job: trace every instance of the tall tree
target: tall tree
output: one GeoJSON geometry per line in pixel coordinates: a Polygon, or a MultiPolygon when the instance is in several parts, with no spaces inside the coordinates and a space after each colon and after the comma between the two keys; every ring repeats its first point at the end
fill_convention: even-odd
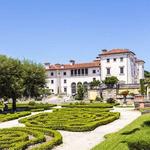
{"type": "Polygon", "coordinates": [[[23,77],[24,83],[24,94],[23,94],[24,96],[30,98],[28,97],[36,98],[41,95],[41,91],[44,91],[41,89],[45,88],[46,80],[46,74],[45,69],[41,64],[37,64],[29,61],[27,60],[26,59],[23,63],[23,67],[24,73],[23,77]]]}
{"type": "Polygon", "coordinates": [[[5,97],[10,98],[12,98],[12,110],[15,111],[16,109],[16,99],[22,96],[23,88],[23,82],[22,75],[23,71],[22,69],[21,62],[19,60],[6,57],[7,56],[0,56],[0,95],[3,99],[5,97]]]}

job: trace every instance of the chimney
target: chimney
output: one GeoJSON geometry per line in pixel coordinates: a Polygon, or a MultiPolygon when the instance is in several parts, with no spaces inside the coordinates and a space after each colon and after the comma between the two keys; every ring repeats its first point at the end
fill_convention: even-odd
{"type": "Polygon", "coordinates": [[[103,53],[107,52],[107,49],[103,49],[101,50],[102,52],[103,53]]]}
{"type": "Polygon", "coordinates": [[[75,64],[75,60],[70,60],[70,64],[73,65],[75,64]]]}
{"type": "Polygon", "coordinates": [[[44,62],[45,68],[45,69],[49,69],[50,64],[51,63],[47,62],[45,64],[44,62]]]}

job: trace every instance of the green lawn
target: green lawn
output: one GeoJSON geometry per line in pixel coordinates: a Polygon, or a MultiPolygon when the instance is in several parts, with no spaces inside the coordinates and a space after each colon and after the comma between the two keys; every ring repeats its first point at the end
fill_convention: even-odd
{"type": "Polygon", "coordinates": [[[27,111],[26,111],[22,112],[10,113],[4,114],[0,114],[0,122],[3,122],[11,120],[20,118],[21,117],[26,116],[31,114],[31,112],[27,111]]]}
{"type": "Polygon", "coordinates": [[[3,150],[9,149],[10,150],[22,150],[28,148],[32,149],[33,150],[48,150],[53,148],[54,146],[62,143],[62,137],[59,132],[50,129],[40,128],[31,128],[23,127],[19,127],[17,128],[1,129],[0,132],[0,149],[3,150]],[[34,147],[31,147],[32,146],[34,147]]]}
{"type": "Polygon", "coordinates": [[[43,127],[55,129],[60,130],[77,131],[79,132],[84,131],[88,131],[92,130],[101,125],[109,123],[117,119],[118,119],[120,114],[116,112],[109,112],[109,110],[108,109],[96,108],[65,108],[61,109],[56,109],[54,112],[50,113],[43,113],[26,118],[20,120],[21,123],[25,123],[27,125],[25,126],[34,127],[43,127]]]}
{"type": "Polygon", "coordinates": [[[98,145],[94,148],[91,150],[150,150],[150,114],[146,114],[141,116],[133,122],[121,130],[119,132],[107,135],[106,136],[106,140],[100,144],[98,145]]]}

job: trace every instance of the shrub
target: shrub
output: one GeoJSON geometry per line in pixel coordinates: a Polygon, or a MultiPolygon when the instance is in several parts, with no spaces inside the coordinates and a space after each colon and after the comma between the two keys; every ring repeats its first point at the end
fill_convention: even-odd
{"type": "Polygon", "coordinates": [[[107,101],[107,103],[115,103],[115,99],[111,98],[108,98],[107,101]]]}
{"type": "Polygon", "coordinates": [[[97,96],[96,95],[95,101],[103,102],[101,101],[103,101],[102,98],[101,98],[97,96]]]}
{"type": "Polygon", "coordinates": [[[30,101],[28,104],[32,106],[33,106],[37,103],[34,101],[30,101]]]}

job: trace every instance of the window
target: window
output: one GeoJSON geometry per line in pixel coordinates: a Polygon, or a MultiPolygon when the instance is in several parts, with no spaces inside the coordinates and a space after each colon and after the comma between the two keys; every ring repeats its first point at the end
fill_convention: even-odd
{"type": "Polygon", "coordinates": [[[55,83],[54,82],[54,80],[51,80],[51,84],[55,83]]]}
{"type": "Polygon", "coordinates": [[[80,69],[78,69],[78,75],[80,75],[80,69]]]}
{"type": "Polygon", "coordinates": [[[74,70],[75,77],[77,74],[77,70],[74,70]]]}
{"type": "Polygon", "coordinates": [[[71,70],[71,76],[73,76],[73,70],[71,70]]]}
{"type": "Polygon", "coordinates": [[[120,59],[121,63],[123,61],[123,57],[121,57],[120,59]]]}
{"type": "Polygon", "coordinates": [[[64,79],[64,83],[67,83],[67,81],[68,80],[64,79]]]}
{"type": "Polygon", "coordinates": [[[95,79],[97,78],[93,78],[93,81],[97,80],[95,79]]]}
{"type": "Polygon", "coordinates": [[[124,67],[120,67],[120,74],[124,74],[124,67]]]}
{"type": "Polygon", "coordinates": [[[65,86],[64,88],[64,92],[66,93],[67,92],[67,88],[65,86]]]}
{"type": "Polygon", "coordinates": [[[66,73],[66,72],[63,73],[65,77],[66,73]]]}
{"type": "Polygon", "coordinates": [[[110,75],[110,68],[106,68],[107,70],[107,75],[110,75]]]}
{"type": "Polygon", "coordinates": [[[96,72],[96,70],[93,70],[93,74],[97,73],[96,72]]]}
{"type": "Polygon", "coordinates": [[[110,62],[110,59],[107,59],[107,62],[110,62]]]}
{"type": "Polygon", "coordinates": [[[85,72],[85,74],[88,75],[88,69],[86,67],[85,72]]]}
{"type": "Polygon", "coordinates": [[[55,73],[51,72],[51,76],[55,75],[53,74],[55,73]]]}
{"type": "Polygon", "coordinates": [[[82,69],[82,75],[84,75],[84,69],[82,69]]]}
{"type": "Polygon", "coordinates": [[[113,62],[116,62],[116,58],[112,59],[115,61],[113,62]]]}

